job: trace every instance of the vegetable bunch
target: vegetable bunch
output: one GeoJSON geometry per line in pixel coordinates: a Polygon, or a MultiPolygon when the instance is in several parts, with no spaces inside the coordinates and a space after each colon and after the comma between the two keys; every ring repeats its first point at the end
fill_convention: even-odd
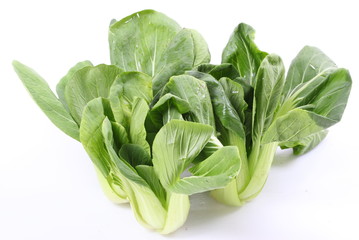
{"type": "Polygon", "coordinates": [[[303,48],[292,62],[286,75],[280,56],[260,51],[254,42],[254,29],[242,22],[234,31],[222,54],[222,65],[210,65],[210,55],[206,42],[196,30],[182,28],[174,21],[163,14],[150,10],[145,10],[111,23],[109,31],[111,65],[102,64],[94,66],[88,61],[77,63],[58,83],[55,95],[44,80],[33,70],[17,61],[13,62],[15,70],[35,101],[53,123],[70,137],[80,141],[94,164],[100,183],[108,197],[116,203],[129,202],[138,221],[144,226],[166,234],[174,231],[185,222],[189,209],[189,195],[209,191],[216,200],[231,205],[241,205],[259,194],[265,183],[277,147],[293,149],[295,154],[303,154],[317,145],[327,134],[326,129],[339,121],[344,111],[351,87],[351,79],[347,70],[339,68],[319,49],[307,46],[303,48]]]}

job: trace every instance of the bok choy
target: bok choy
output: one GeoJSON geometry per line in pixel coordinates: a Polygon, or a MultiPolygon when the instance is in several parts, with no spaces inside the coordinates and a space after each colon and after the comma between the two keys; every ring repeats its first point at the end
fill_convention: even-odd
{"type": "Polygon", "coordinates": [[[241,205],[258,195],[265,184],[277,147],[293,149],[295,154],[302,154],[314,148],[327,134],[327,128],[340,121],[347,102],[351,86],[351,80],[348,70],[337,67],[325,54],[315,47],[304,47],[293,61],[286,75],[280,56],[260,51],[254,42],[254,29],[243,23],[236,28],[223,52],[221,65],[210,64],[210,54],[206,42],[197,31],[180,27],[177,23],[163,14],[152,10],[145,10],[133,14],[119,21],[112,21],[109,30],[109,40],[111,65],[103,64],[94,66],[88,61],[79,62],[60,80],[54,94],[43,78],[32,69],[17,61],[12,62],[16,72],[34,100],[52,122],[66,134],[80,142],[92,161],[104,192],[115,203],[129,203],[138,222],[148,228],[167,234],[182,226],[186,219],[190,208],[189,195],[209,191],[216,200],[231,205],[241,205]]]}
{"type": "Polygon", "coordinates": [[[196,76],[206,82],[211,94],[211,98],[215,110],[218,105],[218,96],[222,96],[221,106],[217,115],[218,119],[217,123],[220,127],[220,139],[224,145],[236,145],[240,151],[242,166],[241,170],[235,181],[231,182],[226,188],[213,191],[212,196],[219,201],[231,205],[241,205],[258,195],[265,184],[277,147],[286,148],[293,148],[295,154],[303,154],[316,146],[327,134],[327,128],[340,121],[347,102],[351,87],[351,78],[348,70],[337,67],[333,61],[317,48],[308,46],[304,47],[293,60],[286,75],[283,63],[280,57],[274,54],[268,54],[258,49],[254,42],[254,29],[247,24],[239,24],[235,30],[223,52],[221,65],[215,66],[204,65],[187,73],[196,76]],[[221,114],[225,108],[231,109],[235,114],[221,114]],[[231,126],[237,126],[236,130],[231,126]],[[241,103],[242,107],[238,107],[241,103]]]}

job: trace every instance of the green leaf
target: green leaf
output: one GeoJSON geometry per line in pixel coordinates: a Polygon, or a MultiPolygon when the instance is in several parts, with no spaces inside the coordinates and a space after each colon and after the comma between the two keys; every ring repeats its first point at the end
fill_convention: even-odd
{"type": "Polygon", "coordinates": [[[112,121],[111,120],[112,130],[113,128],[114,143],[114,147],[117,152],[124,144],[126,144],[130,142],[126,129],[120,124],[116,122],[112,121]]]}
{"type": "Polygon", "coordinates": [[[155,173],[153,166],[142,165],[138,165],[137,164],[136,169],[138,173],[148,184],[157,197],[161,202],[163,206],[166,206],[166,201],[167,193],[166,191],[161,184],[156,174],[155,173]]]}
{"type": "Polygon", "coordinates": [[[240,77],[239,73],[233,65],[228,63],[222,63],[211,70],[209,73],[211,75],[215,78],[219,80],[220,78],[225,77],[232,79],[234,79],[238,77],[240,77]]]}
{"type": "MultiPolygon", "coordinates": [[[[242,122],[236,111],[231,104],[230,100],[227,97],[225,91],[220,83],[215,79],[211,75],[194,71],[190,71],[186,73],[199,79],[205,83],[208,89],[215,114],[221,124],[227,129],[238,135],[243,139],[245,139],[245,135],[242,122]]],[[[193,101],[189,101],[190,103],[193,101]]]]}
{"type": "Polygon", "coordinates": [[[216,136],[211,136],[211,137],[204,147],[203,149],[193,162],[193,164],[197,164],[200,162],[201,162],[223,147],[223,145],[216,136]]]}
{"type": "Polygon", "coordinates": [[[231,64],[227,63],[223,63],[219,65],[205,64],[203,64],[192,70],[196,70],[200,72],[207,73],[211,75],[218,80],[223,77],[228,77],[226,78],[234,79],[240,76],[238,72],[235,67],[231,64]]]}
{"type": "Polygon", "coordinates": [[[267,54],[267,53],[260,51],[255,44],[254,41],[255,30],[251,26],[241,23],[236,27],[227,44],[222,54],[222,63],[230,63],[234,65],[240,74],[240,76],[244,78],[251,84],[253,84],[256,74],[261,62],[267,54]]]}
{"type": "Polygon", "coordinates": [[[297,108],[277,118],[265,134],[263,141],[266,143],[274,141],[280,142],[299,141],[303,138],[329,127],[340,121],[348,99],[352,81],[349,72],[344,69],[337,69],[337,70],[328,75],[326,79],[321,81],[322,83],[316,88],[318,88],[316,96],[312,99],[309,105],[302,109],[297,108]]]}
{"type": "Polygon", "coordinates": [[[213,127],[203,124],[178,120],[172,120],[163,127],[161,129],[156,136],[153,145],[153,163],[154,169],[163,186],[168,189],[179,180],[182,173],[191,163],[201,151],[210,138],[213,133],[213,127]]]}
{"type": "Polygon", "coordinates": [[[115,165],[116,166],[118,171],[120,172],[123,177],[127,178],[127,180],[130,180],[144,186],[148,186],[146,182],[139,176],[134,168],[125,160],[120,158],[115,151],[113,147],[114,140],[113,137],[113,133],[111,123],[110,121],[106,116],[98,130],[101,134],[102,138],[102,144],[98,144],[105,149],[108,154],[104,156],[109,156],[110,160],[109,162],[115,163],[114,164],[114,166],[111,166],[113,169],[115,165]]]}
{"type": "Polygon", "coordinates": [[[144,148],[137,144],[124,144],[121,148],[119,152],[119,154],[120,158],[126,160],[131,166],[135,167],[139,165],[152,165],[152,160],[150,156],[146,151],[144,148]]]}
{"type": "Polygon", "coordinates": [[[190,107],[189,103],[185,100],[174,95],[170,93],[166,93],[168,94],[163,95],[158,101],[152,108],[150,112],[150,116],[152,121],[156,126],[158,129],[168,122],[173,119],[183,119],[182,114],[189,112],[191,108],[190,107]]]}
{"type": "Polygon", "coordinates": [[[268,129],[265,133],[262,139],[262,144],[274,142],[282,142],[299,141],[304,138],[312,134],[323,130],[331,126],[337,122],[312,112],[300,109],[294,109],[285,115],[277,119],[268,129]]]}
{"type": "Polygon", "coordinates": [[[132,143],[140,145],[142,147],[150,154],[150,147],[147,141],[146,140],[146,136],[145,121],[149,108],[146,102],[142,98],[138,98],[134,100],[132,112],[132,117],[130,120],[130,132],[129,130],[130,142],[132,143]]]}
{"type": "Polygon", "coordinates": [[[46,115],[58,128],[71,137],[79,141],[79,128],[77,124],[61,102],[51,90],[45,80],[32,69],[17,61],[13,61],[13,66],[17,74],[24,85],[34,100],[41,109],[46,115]]]}
{"type": "Polygon", "coordinates": [[[65,95],[65,89],[68,82],[73,76],[74,73],[83,68],[89,66],[93,66],[91,62],[89,61],[84,61],[78,63],[70,69],[66,75],[60,80],[56,87],[56,91],[59,99],[65,107],[68,112],[69,110],[69,109],[66,102],[65,95]]]}
{"type": "Polygon", "coordinates": [[[239,77],[236,78],[232,80],[239,84],[240,84],[243,89],[244,93],[244,98],[246,102],[247,103],[249,108],[252,109],[253,101],[254,88],[250,85],[250,83],[246,81],[246,79],[239,77]]]}
{"type": "Polygon", "coordinates": [[[117,75],[123,71],[115,66],[102,64],[94,67],[91,66],[85,67],[77,71],[73,74],[72,78],[68,80],[66,85],[65,92],[65,96],[67,104],[71,114],[78,124],[81,120],[82,112],[87,103],[93,99],[100,97],[107,98],[109,95],[110,88],[117,75]]]}
{"type": "Polygon", "coordinates": [[[199,65],[193,68],[192,71],[198,71],[204,73],[208,73],[217,66],[219,65],[216,65],[208,63],[204,63],[204,64],[199,65]]]}
{"type": "Polygon", "coordinates": [[[219,82],[223,88],[224,91],[226,96],[230,102],[233,107],[236,111],[242,122],[245,122],[245,112],[248,106],[244,99],[244,92],[242,86],[236,82],[226,77],[224,77],[219,80],[219,82]]]}
{"type": "Polygon", "coordinates": [[[126,129],[128,128],[132,117],[133,105],[136,98],[143,98],[148,105],[152,100],[152,80],[150,76],[146,74],[139,72],[124,72],[117,77],[113,83],[110,90],[110,96],[111,106],[113,110],[116,121],[122,124],[126,129]]]}
{"type": "Polygon", "coordinates": [[[153,91],[155,94],[164,86],[171,76],[181,74],[197,65],[209,62],[210,58],[207,45],[203,38],[198,32],[188,29],[181,29],[177,23],[163,14],[152,10],[146,10],[131,15],[115,23],[110,26],[109,38],[111,58],[112,63],[128,71],[138,71],[143,72],[153,77],[153,91]]]}
{"type": "Polygon", "coordinates": [[[298,54],[293,60],[289,68],[287,76],[283,90],[283,101],[289,100],[289,98],[302,100],[297,105],[302,105],[307,104],[308,100],[311,96],[316,95],[317,88],[327,77],[327,76],[337,68],[334,62],[320,50],[317,48],[309,46],[305,46],[298,54]]]}
{"type": "Polygon", "coordinates": [[[201,35],[197,31],[190,29],[183,29],[177,34],[162,57],[160,62],[163,62],[163,65],[158,73],[154,76],[153,81],[153,89],[154,93],[159,92],[172,76],[183,74],[186,70],[190,70],[194,67],[203,63],[208,63],[210,60],[210,55],[207,44],[201,35]]]}
{"type": "Polygon", "coordinates": [[[163,64],[161,59],[175,35],[181,30],[181,27],[174,21],[163,14],[152,10],[145,10],[133,14],[121,20],[111,24],[109,31],[109,38],[111,63],[118,66],[126,71],[137,71],[145,73],[151,76],[155,76],[158,72],[163,64]]]}
{"type": "MultiPolygon", "coordinates": [[[[108,176],[111,170],[111,160],[103,141],[102,126],[104,120],[108,117],[113,118],[109,102],[103,98],[97,98],[90,101],[86,106],[83,112],[82,119],[80,127],[80,140],[84,148],[88,154],[95,165],[103,175],[104,177],[108,176]]],[[[113,146],[114,142],[111,143],[113,146]]]]}
{"type": "Polygon", "coordinates": [[[351,77],[348,70],[340,68],[330,74],[320,87],[315,96],[310,103],[313,108],[311,110],[316,113],[326,117],[336,122],[340,121],[346,106],[350,92],[352,83],[351,77]]]}
{"type": "Polygon", "coordinates": [[[182,99],[188,103],[190,107],[189,118],[192,121],[196,122],[210,125],[215,127],[214,115],[213,114],[212,106],[208,90],[207,89],[206,83],[194,77],[186,75],[181,75],[172,77],[163,90],[163,94],[170,93],[182,99]]]}
{"type": "Polygon", "coordinates": [[[189,172],[196,176],[213,176],[223,174],[233,177],[239,171],[240,165],[239,153],[237,148],[233,146],[226,146],[220,148],[211,155],[205,160],[189,169],[189,172]]]}
{"type": "Polygon", "coordinates": [[[209,157],[200,163],[189,169],[193,176],[183,178],[173,184],[168,190],[178,193],[187,194],[189,195],[206,191],[225,187],[238,173],[240,166],[240,159],[237,147],[233,146],[226,146],[228,147],[223,147],[218,150],[209,157]]]}
{"type": "Polygon", "coordinates": [[[254,89],[253,117],[252,138],[254,142],[260,139],[265,131],[269,127],[272,122],[274,115],[279,103],[284,83],[284,78],[285,72],[283,63],[279,56],[272,54],[266,56],[263,60],[259,68],[256,78],[254,89]]]}
{"type": "Polygon", "coordinates": [[[314,148],[327,136],[328,132],[328,130],[325,130],[318,132],[308,136],[298,141],[294,142],[286,142],[281,144],[280,147],[283,149],[289,148],[293,148],[293,153],[296,155],[300,155],[304,154],[308,152],[314,148]]]}
{"type": "Polygon", "coordinates": [[[191,29],[186,29],[182,30],[185,31],[189,32],[191,40],[192,40],[192,51],[193,55],[192,56],[193,60],[191,69],[201,64],[208,63],[210,62],[211,58],[207,43],[201,34],[195,30],[191,29]]]}

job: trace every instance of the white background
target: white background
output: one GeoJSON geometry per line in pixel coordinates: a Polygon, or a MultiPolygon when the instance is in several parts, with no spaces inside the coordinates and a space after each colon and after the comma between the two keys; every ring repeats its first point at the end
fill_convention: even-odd
{"type": "Polygon", "coordinates": [[[89,1],[23,1],[13,0],[0,2],[0,209],[0,239],[6,240],[35,239],[100,239],[302,239],[359,239],[359,178],[358,105],[359,57],[358,8],[353,1],[235,1],[89,1]],[[99,187],[92,164],[79,143],[71,139],[54,127],[32,100],[13,71],[11,61],[16,59],[32,67],[45,78],[53,89],[58,81],[72,65],[83,60],[91,60],[94,64],[109,63],[109,54],[107,40],[107,30],[111,18],[120,19],[134,12],[149,8],[163,12],[185,27],[197,29],[206,39],[212,54],[212,63],[219,63],[222,50],[235,26],[243,21],[257,29],[256,41],[261,50],[281,55],[287,67],[291,60],[304,45],[318,46],[340,66],[350,69],[353,80],[353,87],[348,106],[341,122],[332,128],[327,138],[316,149],[302,157],[293,157],[290,151],[279,152],[275,159],[268,181],[262,192],[255,200],[240,208],[227,207],[216,203],[205,194],[193,196],[190,215],[184,226],[175,233],[165,237],[144,228],[137,223],[128,205],[117,206],[107,200],[99,187]]]}

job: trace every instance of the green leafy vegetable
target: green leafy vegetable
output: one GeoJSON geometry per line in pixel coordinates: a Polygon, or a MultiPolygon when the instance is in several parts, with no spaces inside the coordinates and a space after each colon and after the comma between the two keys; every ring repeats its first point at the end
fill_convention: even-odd
{"type": "Polygon", "coordinates": [[[237,26],[223,51],[221,65],[209,64],[210,56],[206,42],[200,34],[194,30],[182,28],[174,21],[163,14],[152,10],[145,10],[133,14],[119,21],[112,21],[109,31],[110,56],[112,65],[101,64],[94,67],[90,61],[79,62],[60,80],[56,88],[57,97],[50,89],[47,83],[32,69],[16,61],[12,63],[19,77],[35,101],[53,123],[69,136],[80,141],[93,163],[101,185],[106,195],[115,203],[129,202],[137,221],[144,226],[164,234],[171,233],[183,225],[189,212],[190,204],[189,195],[209,191],[214,198],[223,203],[231,205],[241,205],[257,196],[264,187],[277,148],[293,148],[294,154],[304,154],[318,145],[327,135],[329,127],[341,120],[351,88],[351,78],[348,70],[336,66],[333,61],[317,48],[308,46],[304,47],[292,62],[286,76],[283,62],[279,56],[260,51],[254,42],[254,28],[242,23],[237,26]]]}
{"type": "MultiPolygon", "coordinates": [[[[239,186],[243,186],[243,181],[237,181],[237,187],[233,183],[225,189],[214,191],[212,195],[220,201],[233,205],[240,205],[258,195],[265,183],[277,146],[284,148],[292,147],[295,154],[302,154],[310,150],[317,145],[328,133],[324,130],[340,120],[346,105],[351,87],[351,78],[347,70],[338,68],[328,57],[317,48],[306,46],[292,62],[286,79],[284,79],[284,68],[279,56],[269,55],[261,61],[254,83],[254,91],[252,111],[252,133],[250,149],[248,156],[248,162],[250,177],[244,188],[239,186]]],[[[236,180],[248,177],[240,173],[236,180]]]]}

